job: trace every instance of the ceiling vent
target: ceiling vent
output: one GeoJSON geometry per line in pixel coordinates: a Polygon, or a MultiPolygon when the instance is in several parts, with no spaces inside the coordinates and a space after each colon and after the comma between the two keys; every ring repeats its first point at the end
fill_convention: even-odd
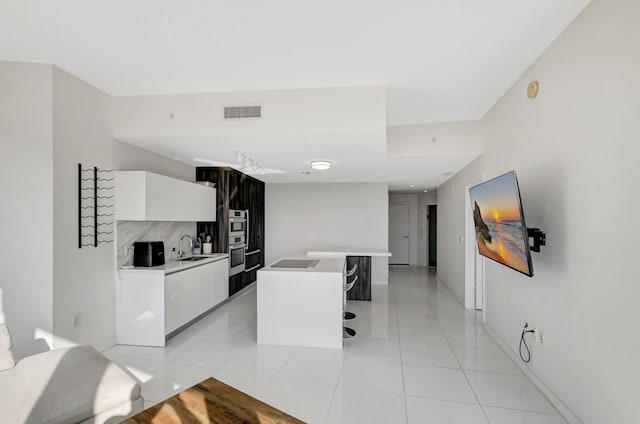
{"type": "Polygon", "coordinates": [[[223,106],[223,112],[224,120],[247,119],[254,119],[262,117],[262,105],[244,105],[242,106],[223,106]]]}

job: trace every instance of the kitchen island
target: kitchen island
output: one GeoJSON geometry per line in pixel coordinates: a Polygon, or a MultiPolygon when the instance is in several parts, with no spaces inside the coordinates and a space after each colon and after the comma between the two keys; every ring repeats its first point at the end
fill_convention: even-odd
{"type": "Polygon", "coordinates": [[[313,260],[306,258],[286,258],[258,271],[257,282],[257,344],[329,348],[342,349],[342,340],[343,271],[345,264],[345,258],[320,258],[313,260]]]}
{"type": "Polygon", "coordinates": [[[347,293],[347,299],[352,300],[371,301],[372,291],[372,280],[379,284],[387,284],[388,276],[388,258],[392,255],[388,251],[376,249],[337,248],[333,249],[307,251],[307,256],[315,258],[327,257],[346,258],[347,264],[347,269],[351,269],[357,264],[357,269],[358,283],[347,293]],[[374,260],[372,263],[372,256],[374,260]]]}

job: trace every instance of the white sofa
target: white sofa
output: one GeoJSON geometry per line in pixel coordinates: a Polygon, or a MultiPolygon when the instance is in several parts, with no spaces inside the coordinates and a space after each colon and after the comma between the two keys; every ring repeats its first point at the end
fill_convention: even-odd
{"type": "MultiPolygon", "coordinates": [[[[140,385],[120,368],[90,346],[76,346],[68,348],[52,350],[26,357],[17,361],[14,366],[0,371],[0,422],[16,423],[117,423],[130,416],[143,410],[144,406],[140,385]]],[[[8,357],[12,361],[10,350],[3,355],[0,339],[0,358],[4,357],[6,366],[8,357]]]]}

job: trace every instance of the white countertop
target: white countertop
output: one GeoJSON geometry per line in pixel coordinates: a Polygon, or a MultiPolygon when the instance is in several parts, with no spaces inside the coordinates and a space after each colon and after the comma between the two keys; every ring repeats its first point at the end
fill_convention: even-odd
{"type": "Polygon", "coordinates": [[[307,273],[342,273],[344,266],[344,258],[318,258],[318,263],[314,266],[307,268],[291,268],[273,267],[271,266],[285,259],[295,260],[306,259],[308,258],[304,256],[295,256],[283,258],[258,271],[258,273],[265,272],[279,272],[290,273],[294,272],[307,273]]]}
{"type": "Polygon", "coordinates": [[[209,255],[195,255],[205,257],[205,259],[194,261],[182,261],[172,260],[168,261],[163,265],[152,267],[140,267],[124,266],[119,269],[120,272],[133,272],[137,273],[152,272],[161,272],[167,275],[177,272],[214,262],[228,258],[228,253],[216,253],[209,255]]]}
{"type": "Polygon", "coordinates": [[[360,249],[340,248],[335,249],[325,249],[321,250],[307,251],[307,257],[333,257],[356,256],[363,256],[390,257],[391,253],[387,251],[376,249],[360,249]]]}

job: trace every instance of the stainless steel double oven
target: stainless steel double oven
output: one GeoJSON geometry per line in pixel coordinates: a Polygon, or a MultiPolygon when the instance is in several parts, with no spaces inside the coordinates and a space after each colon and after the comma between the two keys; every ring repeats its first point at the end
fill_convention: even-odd
{"type": "Polygon", "coordinates": [[[229,276],[231,276],[245,271],[245,255],[247,231],[248,220],[247,211],[243,210],[229,210],[229,276]]]}

